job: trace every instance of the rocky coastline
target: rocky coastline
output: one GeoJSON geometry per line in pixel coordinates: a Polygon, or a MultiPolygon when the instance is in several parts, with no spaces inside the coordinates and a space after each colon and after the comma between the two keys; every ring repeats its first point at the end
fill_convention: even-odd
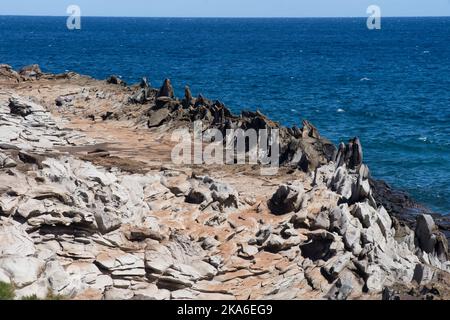
{"type": "Polygon", "coordinates": [[[116,75],[102,81],[74,73],[46,74],[36,64],[16,71],[7,65],[0,65],[0,282],[12,286],[16,299],[32,297],[43,299],[56,295],[69,299],[140,299],[159,300],[182,299],[326,299],[335,300],[358,299],[450,299],[449,218],[434,213],[417,203],[406,194],[372,178],[368,167],[364,163],[363,146],[358,137],[338,146],[321,136],[318,129],[305,120],[301,127],[285,128],[257,111],[245,111],[236,116],[222,102],[210,100],[200,94],[195,98],[188,86],[183,97],[177,98],[168,78],[160,88],[153,88],[145,77],[137,84],[129,86],[116,75]],[[272,177],[261,176],[255,165],[175,165],[170,160],[170,133],[177,128],[189,126],[199,119],[207,129],[278,129],[280,133],[280,171],[272,177]]]}

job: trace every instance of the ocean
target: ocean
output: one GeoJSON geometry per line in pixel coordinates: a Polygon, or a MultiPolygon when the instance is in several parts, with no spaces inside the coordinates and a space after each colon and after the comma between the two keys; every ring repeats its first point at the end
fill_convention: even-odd
{"type": "Polygon", "coordinates": [[[164,78],[170,78],[179,96],[183,96],[183,87],[188,84],[195,95],[201,93],[210,98],[221,100],[235,112],[245,109],[258,109],[281,124],[301,126],[301,119],[308,119],[318,128],[321,134],[336,143],[358,135],[363,143],[365,162],[370,166],[373,177],[385,180],[395,187],[409,192],[414,198],[440,213],[450,214],[450,18],[383,18],[381,30],[367,30],[365,18],[257,19],[117,18],[82,18],[81,30],[67,30],[65,17],[30,17],[0,16],[0,63],[6,63],[18,68],[28,64],[39,63],[44,71],[58,73],[69,70],[103,79],[112,74],[120,75],[129,83],[137,82],[142,76],[147,76],[154,87],[160,86],[164,78]]]}

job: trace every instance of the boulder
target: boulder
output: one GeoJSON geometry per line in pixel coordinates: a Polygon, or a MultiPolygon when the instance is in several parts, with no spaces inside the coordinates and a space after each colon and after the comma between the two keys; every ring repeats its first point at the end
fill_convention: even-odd
{"type": "Polygon", "coordinates": [[[429,283],[433,279],[435,272],[435,270],[431,267],[427,265],[421,264],[417,264],[414,271],[413,280],[417,282],[417,284],[422,285],[420,284],[425,284],[429,283]]]}
{"type": "Polygon", "coordinates": [[[259,251],[259,250],[256,246],[252,246],[244,243],[244,244],[241,245],[241,249],[239,251],[239,256],[245,259],[253,258],[259,251]]]}
{"type": "Polygon", "coordinates": [[[45,112],[45,109],[41,106],[29,101],[27,101],[21,98],[15,97],[9,99],[9,105],[10,111],[12,114],[19,115],[23,117],[25,117],[33,113],[41,112],[45,112]]]}
{"type": "Polygon", "coordinates": [[[68,274],[58,261],[49,261],[45,267],[44,276],[48,281],[51,291],[56,295],[61,295],[67,297],[71,297],[77,295],[81,290],[81,282],[78,276],[73,277],[68,274]]]}
{"type": "Polygon", "coordinates": [[[120,228],[122,222],[117,212],[114,211],[107,208],[103,209],[105,210],[99,210],[95,212],[95,217],[97,224],[98,227],[101,233],[105,234],[120,228]]]}
{"type": "Polygon", "coordinates": [[[219,202],[220,206],[227,207],[239,208],[239,199],[238,192],[234,188],[227,184],[219,182],[213,182],[210,186],[211,196],[213,200],[219,202]]]}
{"type": "Polygon", "coordinates": [[[430,255],[434,255],[442,262],[448,261],[448,243],[446,238],[442,234],[439,230],[435,223],[433,219],[430,215],[419,215],[417,218],[415,233],[416,241],[418,247],[423,251],[430,255]]]}
{"type": "Polygon", "coordinates": [[[147,101],[147,90],[146,88],[142,88],[135,93],[129,98],[129,102],[137,104],[145,104],[147,101]]]}
{"type": "Polygon", "coordinates": [[[4,64],[0,64],[0,80],[14,80],[12,81],[18,82],[20,81],[20,77],[18,73],[14,70],[13,70],[11,66],[4,64]]]}
{"type": "Polygon", "coordinates": [[[19,70],[20,77],[21,76],[28,78],[38,78],[43,74],[41,70],[39,65],[35,64],[31,65],[26,66],[19,70]]]}
{"type": "Polygon", "coordinates": [[[222,211],[226,209],[239,207],[239,197],[238,193],[234,188],[227,184],[219,181],[216,181],[207,176],[203,177],[195,177],[191,181],[191,188],[186,198],[186,202],[196,204],[210,205],[214,204],[222,211]]]}
{"type": "Polygon", "coordinates": [[[170,117],[170,110],[166,108],[162,108],[151,112],[149,115],[148,123],[147,124],[149,128],[159,127],[160,126],[167,121],[170,117]]]}
{"type": "Polygon", "coordinates": [[[340,278],[335,282],[325,297],[329,300],[345,300],[349,297],[353,290],[353,283],[352,278],[348,273],[347,275],[340,278]]]}
{"type": "Polygon", "coordinates": [[[327,274],[330,279],[336,279],[345,268],[350,264],[352,256],[352,252],[347,252],[345,253],[337,256],[330,260],[323,268],[324,272],[327,274]]]}
{"type": "Polygon", "coordinates": [[[2,269],[8,274],[10,278],[12,283],[18,288],[22,288],[31,284],[36,281],[43,270],[44,266],[44,262],[42,260],[32,257],[26,257],[20,256],[14,255],[16,256],[2,256],[0,259],[0,269],[2,269]]]}
{"type": "Polygon", "coordinates": [[[186,201],[187,203],[196,204],[204,204],[202,203],[208,204],[212,202],[212,199],[210,191],[207,187],[198,186],[193,188],[192,188],[186,197],[186,201]]]}
{"type": "Polygon", "coordinates": [[[291,184],[284,184],[280,186],[270,200],[268,205],[272,213],[279,215],[286,214],[292,212],[298,212],[307,205],[308,198],[304,191],[303,185],[300,183],[293,183],[291,184]]]}
{"type": "Polygon", "coordinates": [[[158,246],[154,246],[151,250],[146,251],[145,256],[145,265],[148,270],[153,273],[157,273],[162,274],[166,272],[175,262],[168,248],[159,244],[158,246]]]}
{"type": "Polygon", "coordinates": [[[106,82],[109,84],[119,85],[122,86],[126,87],[126,82],[124,81],[119,77],[115,75],[111,75],[111,76],[107,78],[106,82]]]}
{"type": "Polygon", "coordinates": [[[315,215],[309,219],[310,221],[310,229],[312,230],[323,229],[328,230],[330,227],[330,222],[329,215],[328,211],[324,210],[322,210],[319,214],[315,215]]]}

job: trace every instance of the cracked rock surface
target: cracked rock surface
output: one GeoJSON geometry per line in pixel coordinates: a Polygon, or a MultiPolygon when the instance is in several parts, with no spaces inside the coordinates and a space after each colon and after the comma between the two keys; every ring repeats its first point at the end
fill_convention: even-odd
{"type": "Polygon", "coordinates": [[[170,162],[170,130],[200,117],[213,127],[237,126],[259,128],[280,126],[258,113],[245,113],[239,117],[233,115],[219,102],[212,102],[201,96],[194,98],[187,87],[185,99],[177,100],[167,79],[159,90],[150,88],[146,80],[135,86],[128,87],[116,78],[100,81],[74,74],[46,75],[36,65],[17,73],[6,65],[0,65],[0,281],[14,285],[17,298],[33,296],[44,299],[51,293],[71,299],[143,299],[156,300],[183,299],[330,299],[335,300],[356,299],[449,298],[450,268],[447,239],[431,215],[418,215],[414,227],[398,218],[390,208],[382,204],[372,184],[369,169],[364,163],[361,142],[357,138],[335,149],[309,122],[303,122],[303,128],[283,128],[282,167],[274,177],[262,177],[258,168],[249,165],[223,166],[177,166],[170,162]]]}

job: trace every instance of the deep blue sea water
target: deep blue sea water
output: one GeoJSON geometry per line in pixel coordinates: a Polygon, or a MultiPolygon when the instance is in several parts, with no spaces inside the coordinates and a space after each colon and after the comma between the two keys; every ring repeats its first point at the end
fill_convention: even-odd
{"type": "Polygon", "coordinates": [[[301,125],[301,119],[308,119],[316,125],[322,134],[336,143],[354,136],[361,137],[365,153],[365,159],[376,178],[385,179],[394,186],[407,191],[420,201],[439,212],[450,213],[450,18],[385,18],[379,31],[368,30],[364,18],[330,19],[190,19],[136,18],[83,18],[81,31],[66,30],[66,19],[53,17],[0,17],[0,63],[6,63],[18,68],[26,64],[39,63],[45,71],[58,73],[71,70],[102,79],[111,74],[118,74],[131,83],[138,81],[141,76],[147,76],[154,86],[159,86],[164,78],[171,78],[180,97],[185,84],[189,84],[194,94],[202,93],[212,99],[220,99],[237,113],[242,109],[259,109],[272,118],[286,125],[301,125]]]}

